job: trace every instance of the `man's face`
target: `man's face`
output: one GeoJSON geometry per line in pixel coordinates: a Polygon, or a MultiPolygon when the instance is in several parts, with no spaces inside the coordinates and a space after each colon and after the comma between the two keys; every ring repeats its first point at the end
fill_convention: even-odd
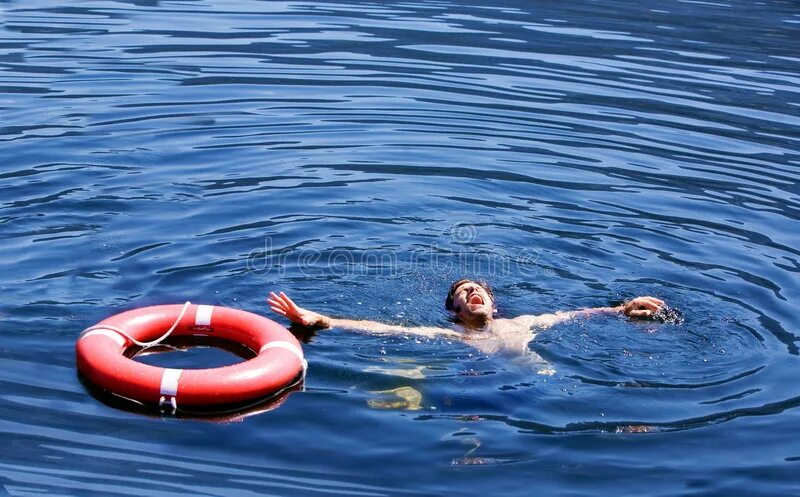
{"type": "Polygon", "coordinates": [[[488,292],[480,285],[473,281],[467,281],[456,288],[453,298],[453,309],[461,319],[467,322],[483,322],[491,319],[494,312],[494,303],[488,292]]]}

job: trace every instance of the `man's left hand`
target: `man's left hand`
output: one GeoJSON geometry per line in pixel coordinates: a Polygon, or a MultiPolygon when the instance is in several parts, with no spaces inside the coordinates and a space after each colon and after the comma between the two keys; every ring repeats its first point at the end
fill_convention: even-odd
{"type": "Polygon", "coordinates": [[[638,297],[626,302],[622,306],[622,310],[626,316],[639,319],[650,319],[665,306],[663,301],[654,297],[648,296],[641,297],[638,297]]]}

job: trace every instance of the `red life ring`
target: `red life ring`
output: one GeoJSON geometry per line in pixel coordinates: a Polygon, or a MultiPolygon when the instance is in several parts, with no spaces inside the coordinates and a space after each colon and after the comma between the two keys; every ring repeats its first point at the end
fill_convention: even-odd
{"type": "Polygon", "coordinates": [[[249,312],[222,307],[203,305],[190,305],[186,304],[184,313],[182,305],[166,305],[147,307],[129,311],[107,318],[84,332],[76,343],[77,368],[94,384],[118,395],[148,404],[170,404],[174,409],[177,405],[208,406],[239,403],[265,397],[292,385],[305,372],[306,364],[300,344],[285,328],[266,318],[249,312]],[[230,340],[243,345],[257,353],[256,357],[238,364],[213,369],[168,369],[140,363],[124,356],[124,352],[136,341],[152,340],[174,325],[172,336],[212,336],[230,340]],[[127,337],[118,331],[124,331],[127,337]]]}

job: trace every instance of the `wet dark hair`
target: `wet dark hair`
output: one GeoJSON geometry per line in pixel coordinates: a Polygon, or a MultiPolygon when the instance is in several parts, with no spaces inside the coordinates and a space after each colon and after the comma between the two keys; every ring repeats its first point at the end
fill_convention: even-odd
{"type": "Polygon", "coordinates": [[[455,292],[457,288],[465,283],[469,282],[473,282],[480,286],[488,293],[491,298],[493,303],[495,302],[495,298],[492,290],[490,286],[486,281],[482,280],[475,280],[466,278],[455,281],[452,285],[449,290],[445,303],[445,307],[447,310],[454,311],[453,301],[455,292]]]}

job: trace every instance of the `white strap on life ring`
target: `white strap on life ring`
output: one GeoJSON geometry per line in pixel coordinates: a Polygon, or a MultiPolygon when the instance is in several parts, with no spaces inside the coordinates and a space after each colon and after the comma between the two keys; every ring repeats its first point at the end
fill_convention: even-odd
{"type": "Polygon", "coordinates": [[[170,369],[168,368],[164,370],[161,381],[160,390],[160,394],[164,396],[176,397],[177,395],[179,380],[183,370],[179,369],[170,369]]]}
{"type": "Polygon", "coordinates": [[[183,370],[179,369],[170,369],[168,368],[163,371],[160,387],[160,391],[161,397],[159,401],[159,407],[163,412],[168,409],[170,414],[175,414],[177,410],[177,395],[179,380],[183,370]]]}
{"type": "Polygon", "coordinates": [[[301,362],[302,367],[303,371],[303,377],[305,377],[308,368],[308,364],[306,360],[303,355],[302,351],[297,347],[289,342],[283,341],[273,341],[266,344],[259,349],[259,354],[269,349],[276,348],[281,348],[289,351],[293,353],[301,362]]]}
{"type": "Polygon", "coordinates": [[[213,312],[215,306],[203,305],[198,305],[195,318],[195,326],[210,326],[213,312]]]}

